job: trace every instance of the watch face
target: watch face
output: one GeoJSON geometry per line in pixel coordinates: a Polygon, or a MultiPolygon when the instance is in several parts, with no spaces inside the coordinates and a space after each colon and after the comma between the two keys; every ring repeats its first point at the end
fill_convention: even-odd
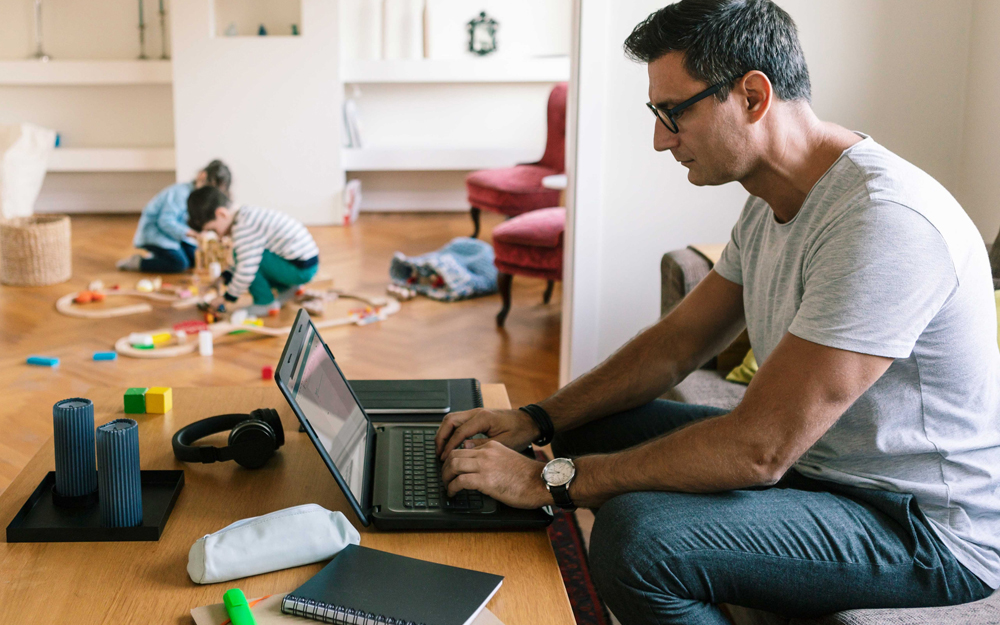
{"type": "Polygon", "coordinates": [[[545,467],[543,473],[543,478],[549,486],[562,486],[570,482],[575,474],[575,467],[571,460],[564,458],[558,458],[548,463],[545,467]]]}

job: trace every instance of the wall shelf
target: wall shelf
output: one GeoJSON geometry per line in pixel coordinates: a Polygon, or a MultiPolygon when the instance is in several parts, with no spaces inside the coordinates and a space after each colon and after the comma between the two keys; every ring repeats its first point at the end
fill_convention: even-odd
{"type": "Polygon", "coordinates": [[[477,83],[488,82],[499,83],[560,82],[569,80],[570,66],[569,58],[560,56],[517,60],[486,59],[438,60],[404,60],[382,61],[346,60],[342,69],[343,82],[351,84],[378,83],[477,83]]]}
{"type": "Polygon", "coordinates": [[[375,171],[469,171],[481,169],[508,167],[521,163],[537,161],[542,155],[538,149],[430,149],[422,148],[398,149],[375,148],[371,149],[342,149],[342,164],[345,170],[350,172],[375,171]]]}
{"type": "Polygon", "coordinates": [[[65,148],[61,147],[53,150],[49,158],[48,171],[53,172],[171,172],[175,170],[175,152],[173,148],[65,148]]]}
{"type": "Polygon", "coordinates": [[[172,68],[170,60],[108,60],[102,61],[80,60],[58,60],[43,62],[32,60],[1,60],[0,65],[0,85],[65,85],[74,86],[97,85],[127,85],[172,84],[172,68]]]}

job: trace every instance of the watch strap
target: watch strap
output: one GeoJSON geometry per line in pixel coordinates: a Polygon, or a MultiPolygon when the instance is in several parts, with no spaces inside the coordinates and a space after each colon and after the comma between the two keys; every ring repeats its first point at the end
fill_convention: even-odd
{"type": "Polygon", "coordinates": [[[559,508],[567,510],[575,510],[576,506],[573,502],[568,490],[568,484],[557,486],[548,486],[549,491],[552,496],[555,503],[559,508]]]}

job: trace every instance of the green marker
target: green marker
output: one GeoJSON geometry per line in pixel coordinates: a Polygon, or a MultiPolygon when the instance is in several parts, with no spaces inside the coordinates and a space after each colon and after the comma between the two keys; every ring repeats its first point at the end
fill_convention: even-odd
{"type": "Polygon", "coordinates": [[[224,604],[232,625],[256,625],[256,621],[249,607],[248,602],[241,589],[234,588],[227,591],[224,595],[224,604]]]}

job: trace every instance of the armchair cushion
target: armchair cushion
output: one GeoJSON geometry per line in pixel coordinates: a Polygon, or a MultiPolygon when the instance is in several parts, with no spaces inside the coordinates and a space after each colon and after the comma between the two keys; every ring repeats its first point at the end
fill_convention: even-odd
{"type": "Polygon", "coordinates": [[[466,177],[469,204],[474,207],[489,210],[510,216],[514,216],[542,208],[558,206],[561,192],[557,189],[548,189],[542,186],[542,179],[547,176],[562,173],[552,169],[536,165],[519,165],[509,168],[474,171],[466,177]]]}

